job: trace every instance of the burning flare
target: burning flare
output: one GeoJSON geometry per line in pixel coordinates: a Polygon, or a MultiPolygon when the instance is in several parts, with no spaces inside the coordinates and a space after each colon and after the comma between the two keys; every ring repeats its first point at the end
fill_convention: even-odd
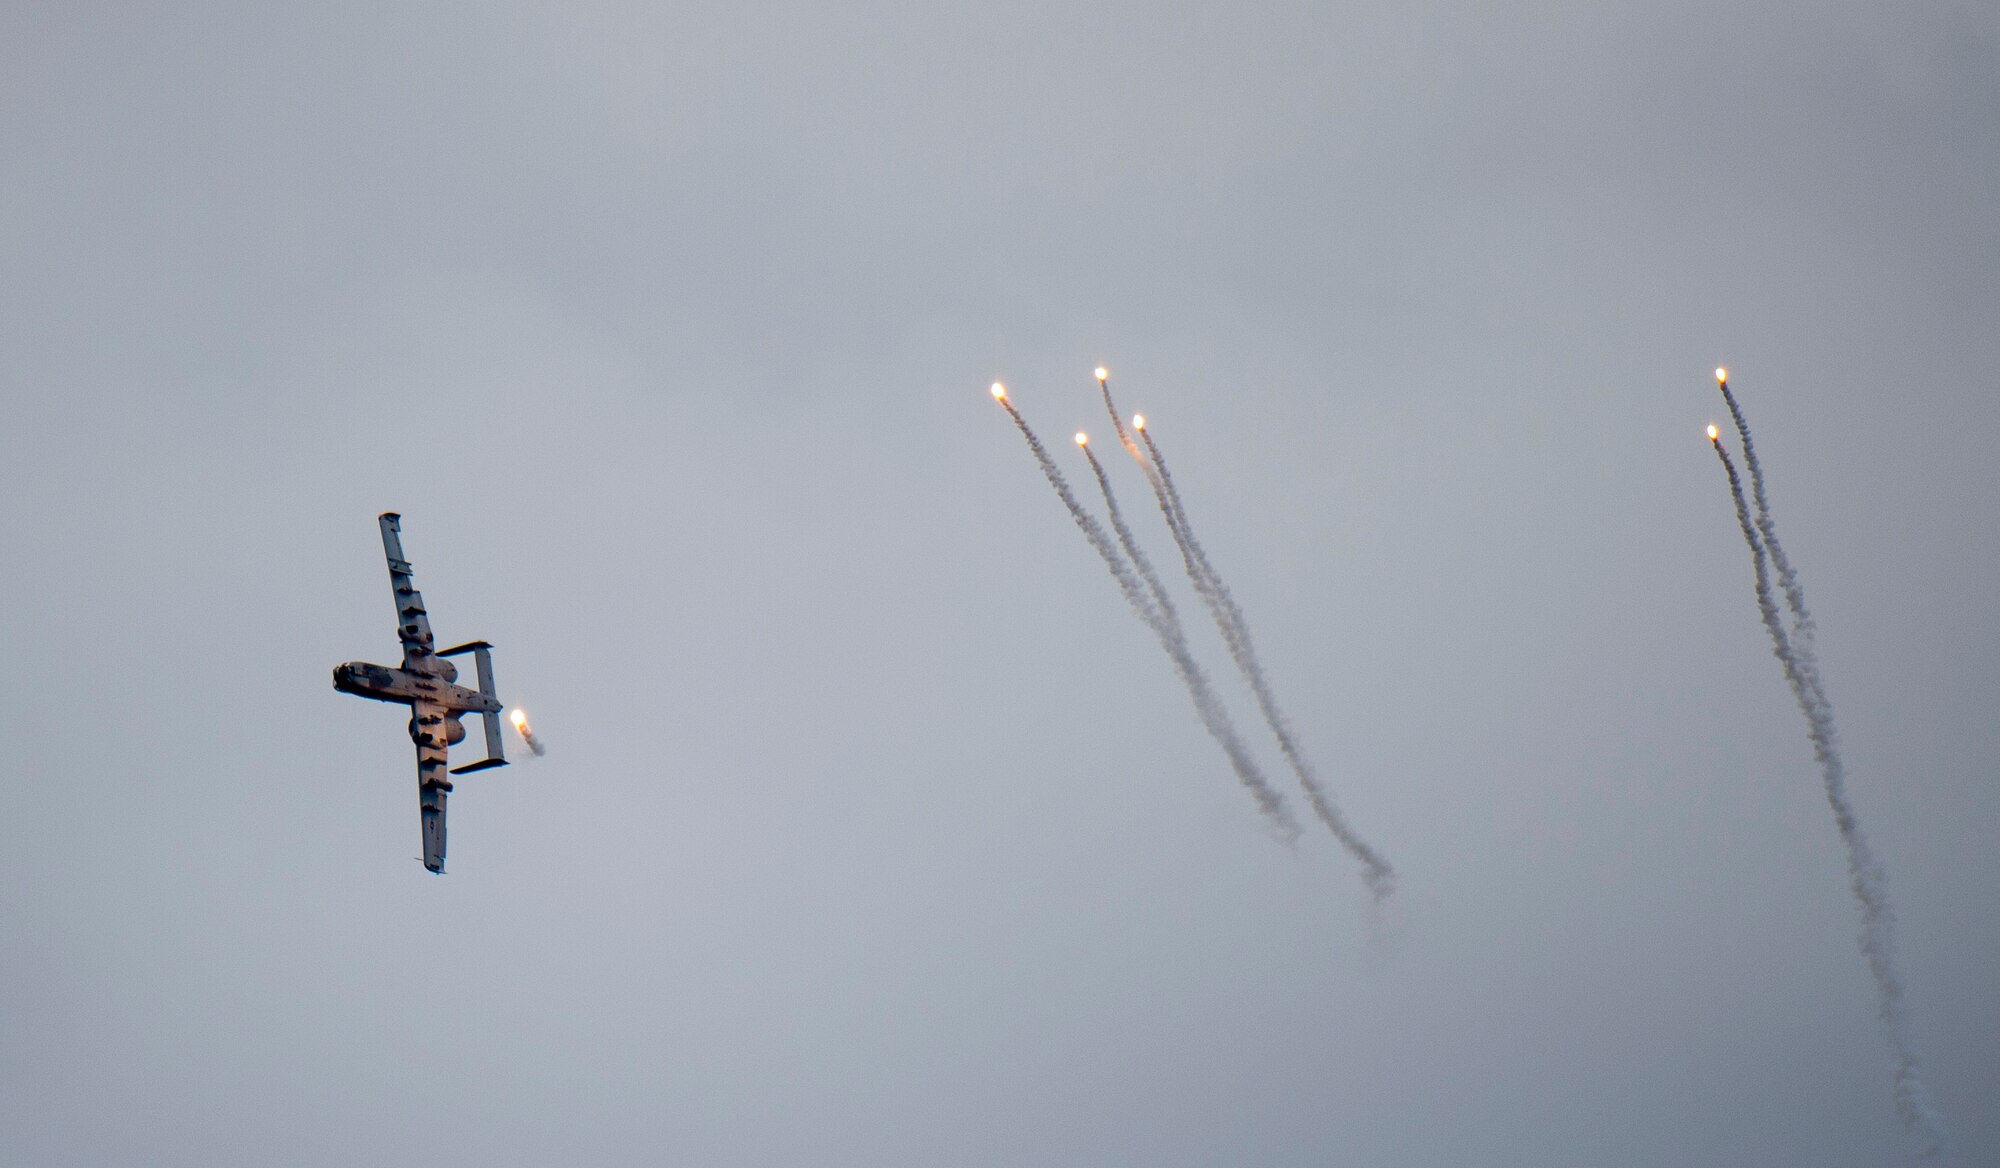
{"type": "Polygon", "coordinates": [[[1095,378],[1101,382],[1108,379],[1108,371],[1104,366],[1099,366],[1094,370],[1095,378]]]}
{"type": "Polygon", "coordinates": [[[1083,432],[1077,432],[1074,437],[1076,444],[1080,446],[1087,446],[1088,442],[1087,434],[1083,432]]]}
{"type": "Polygon", "coordinates": [[[1707,428],[1707,436],[1712,443],[1719,441],[1719,430],[1717,425],[1710,423],[1707,428]]]}
{"type": "Polygon", "coordinates": [[[1727,379],[1727,370],[1723,367],[1718,367],[1715,371],[1715,376],[1718,383],[1726,383],[1727,379]]]}
{"type": "Polygon", "coordinates": [[[536,757],[541,757],[546,754],[545,747],[529,726],[527,716],[524,710],[517,707],[509,715],[510,721],[524,742],[536,757]]]}
{"type": "Polygon", "coordinates": [[[1145,430],[1145,420],[1143,414],[1135,414],[1133,420],[1133,429],[1141,431],[1145,430]]]}
{"type": "MultiPolygon", "coordinates": [[[[1024,438],[1043,475],[1088,542],[1103,561],[1130,607],[1157,637],[1185,688],[1205,729],[1220,746],[1238,778],[1282,839],[1289,841],[1297,838],[1298,828],[1281,796],[1270,788],[1230,721],[1226,707],[1217,697],[1174,626],[1162,622],[1148,597],[1147,587],[1096,518],[1085,509],[1037,435],[1016,408],[1002,398],[1001,403],[1024,438]]],[[[1086,445],[1083,451],[1096,470],[1095,458],[1086,445]]]]}

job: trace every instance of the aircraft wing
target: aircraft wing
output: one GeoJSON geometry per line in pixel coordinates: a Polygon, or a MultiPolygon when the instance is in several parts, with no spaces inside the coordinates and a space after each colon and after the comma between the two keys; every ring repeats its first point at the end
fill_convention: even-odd
{"type": "Polygon", "coordinates": [[[434,641],[421,595],[414,587],[412,565],[404,558],[400,542],[400,516],[395,513],[385,513],[378,517],[397,611],[399,637],[404,648],[404,668],[427,670],[434,651],[434,641]]]}
{"type": "Polygon", "coordinates": [[[425,867],[433,873],[442,873],[446,849],[446,813],[447,797],[453,786],[447,774],[447,733],[445,720],[449,712],[442,704],[420,700],[412,704],[411,735],[416,746],[419,786],[420,815],[425,867]]]}

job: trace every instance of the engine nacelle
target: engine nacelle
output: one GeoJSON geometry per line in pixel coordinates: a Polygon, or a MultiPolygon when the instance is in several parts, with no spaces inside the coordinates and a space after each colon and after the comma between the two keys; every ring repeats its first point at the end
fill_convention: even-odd
{"type": "Polygon", "coordinates": [[[466,730],[459,716],[454,715],[441,717],[433,716],[429,719],[411,718],[407,725],[413,741],[434,747],[445,747],[461,742],[466,736],[466,730]],[[426,730],[427,725],[437,727],[432,730],[426,730]],[[437,737],[441,731],[442,741],[437,737]]]}

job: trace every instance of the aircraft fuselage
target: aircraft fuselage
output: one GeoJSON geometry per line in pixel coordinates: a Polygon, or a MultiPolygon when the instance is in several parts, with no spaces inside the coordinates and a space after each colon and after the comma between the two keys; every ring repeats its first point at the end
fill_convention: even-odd
{"type": "MultiPolygon", "coordinates": [[[[428,703],[437,705],[453,713],[478,712],[499,712],[501,703],[476,691],[453,684],[444,677],[402,668],[388,667],[365,662],[349,662],[335,667],[333,679],[334,687],[340,691],[381,701],[409,705],[428,703]]],[[[439,661],[448,668],[451,663],[439,661]]]]}

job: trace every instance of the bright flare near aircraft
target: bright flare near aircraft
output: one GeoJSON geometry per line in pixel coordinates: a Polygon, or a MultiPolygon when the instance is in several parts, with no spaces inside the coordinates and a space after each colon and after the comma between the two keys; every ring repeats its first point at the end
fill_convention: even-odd
{"type": "Polygon", "coordinates": [[[1099,366],[1094,370],[1095,378],[1101,382],[1108,379],[1108,371],[1104,366],[1099,366]]]}
{"type": "Polygon", "coordinates": [[[1719,430],[1716,424],[1710,424],[1707,428],[1707,436],[1711,442],[1715,442],[1719,440],[1719,430]]]}
{"type": "Polygon", "coordinates": [[[1076,444],[1080,446],[1087,446],[1088,442],[1087,434],[1083,432],[1078,432],[1074,437],[1076,444]]]}
{"type": "Polygon", "coordinates": [[[1004,386],[1001,382],[996,381],[992,384],[991,389],[992,396],[997,400],[1005,401],[1006,396],[1006,390],[1004,386]]]}
{"type": "Polygon", "coordinates": [[[546,752],[545,747],[531,729],[524,710],[516,707],[509,716],[510,721],[525,743],[536,757],[543,757],[546,752]]]}
{"type": "Polygon", "coordinates": [[[1142,432],[1145,428],[1145,419],[1143,414],[1135,414],[1133,420],[1133,428],[1142,432]]]}
{"type": "Polygon", "coordinates": [[[1718,382],[1722,383],[1727,381],[1727,370],[1723,367],[1718,367],[1715,371],[1715,376],[1718,382]]]}

